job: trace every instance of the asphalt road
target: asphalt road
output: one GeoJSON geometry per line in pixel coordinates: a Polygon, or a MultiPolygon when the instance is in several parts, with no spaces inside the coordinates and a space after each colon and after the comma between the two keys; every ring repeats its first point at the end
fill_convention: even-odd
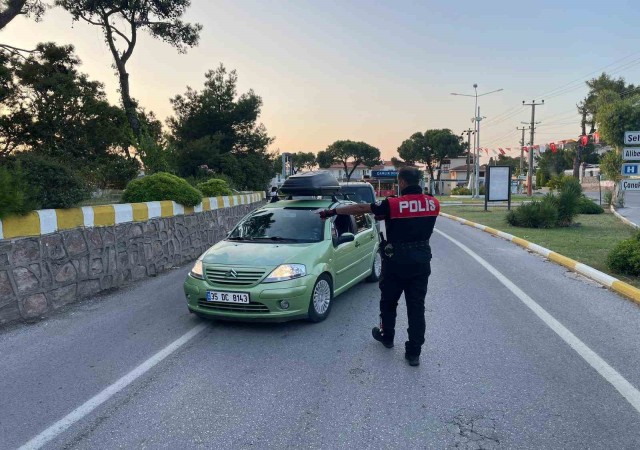
{"type": "Polygon", "coordinates": [[[370,328],[377,323],[377,285],[362,284],[336,299],[330,318],[323,323],[254,324],[203,322],[187,312],[180,287],[187,267],[69,308],[41,323],[0,331],[0,449],[12,449],[30,442],[50,449],[175,448],[275,449],[282,448],[364,449],[391,448],[485,448],[640,449],[640,307],[514,245],[440,217],[437,229],[468,247],[468,253],[439,233],[432,238],[434,260],[427,305],[427,345],[419,368],[408,367],[403,358],[406,322],[405,307],[400,307],[396,347],[389,351],[370,338],[370,328]],[[191,330],[191,334],[172,347],[166,348],[191,330]]]}

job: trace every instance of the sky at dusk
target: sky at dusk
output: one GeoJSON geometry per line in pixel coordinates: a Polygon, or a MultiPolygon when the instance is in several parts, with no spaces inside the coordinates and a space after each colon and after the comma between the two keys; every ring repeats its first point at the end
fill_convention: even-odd
{"type": "MultiPolygon", "coordinates": [[[[580,130],[575,105],[586,93],[584,81],[606,71],[636,84],[640,83],[639,33],[633,17],[638,3],[629,1],[579,1],[544,0],[532,2],[494,1],[339,1],[193,0],[186,19],[203,24],[200,45],[182,56],[170,46],[147,36],[141,38],[129,65],[132,95],[147,109],[153,111],[163,120],[172,114],[169,99],[189,87],[201,89],[205,72],[221,64],[238,72],[240,93],[253,89],[265,102],[260,120],[275,139],[273,150],[318,152],[337,139],[361,140],[380,148],[385,159],[395,155],[398,145],[413,133],[433,128],[449,128],[458,134],[472,125],[473,99],[449,95],[454,92],[473,94],[473,83],[479,84],[479,93],[501,88],[505,90],[480,99],[482,122],[480,147],[518,147],[520,122],[530,120],[531,109],[521,106],[523,100],[545,100],[545,105],[535,112],[539,126],[535,144],[577,137],[580,130]]],[[[0,33],[2,42],[28,49],[43,41],[74,45],[83,63],[82,70],[105,84],[111,102],[118,103],[117,84],[110,55],[99,28],[74,22],[62,9],[49,10],[41,24],[22,17],[15,20],[0,33]]]]}

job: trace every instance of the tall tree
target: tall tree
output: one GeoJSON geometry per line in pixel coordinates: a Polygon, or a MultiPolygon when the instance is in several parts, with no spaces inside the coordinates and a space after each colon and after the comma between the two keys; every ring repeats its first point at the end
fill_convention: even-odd
{"type": "Polygon", "coordinates": [[[292,155],[292,160],[293,170],[294,174],[304,169],[311,170],[317,165],[316,156],[313,152],[297,152],[292,155]]]}
{"type": "Polygon", "coordinates": [[[0,4],[0,30],[1,30],[18,15],[33,16],[38,20],[41,18],[47,6],[46,3],[40,0],[3,0],[0,4]]]}
{"type": "Polygon", "coordinates": [[[339,140],[330,145],[327,149],[326,152],[331,160],[342,164],[344,168],[347,181],[349,181],[355,170],[360,166],[371,167],[381,164],[380,155],[380,150],[364,142],[356,142],[348,140],[339,140]]]}
{"type": "Polygon", "coordinates": [[[217,172],[230,176],[238,187],[252,189],[263,189],[275,172],[273,157],[268,151],[268,147],[273,141],[263,124],[258,123],[263,100],[251,90],[244,94],[238,96],[236,71],[228,72],[221,64],[217,69],[206,73],[204,87],[200,92],[188,87],[185,94],[176,96],[171,100],[175,115],[167,120],[171,133],[170,140],[176,151],[178,170],[182,176],[196,175],[199,167],[204,165],[217,172]]]}
{"type": "Polygon", "coordinates": [[[321,169],[325,169],[330,168],[332,164],[334,164],[333,156],[326,151],[319,151],[316,156],[316,160],[317,164],[321,169]]]}
{"type": "Polygon", "coordinates": [[[181,54],[188,48],[197,45],[202,27],[198,24],[184,23],[181,18],[185,13],[191,2],[190,0],[56,0],[55,4],[63,7],[71,13],[74,20],[81,20],[103,29],[105,39],[114,60],[115,67],[118,73],[122,103],[134,135],[140,140],[142,133],[136,102],[131,95],[129,75],[127,71],[127,64],[133,54],[140,32],[147,32],[153,37],[174,46],[181,54]]]}
{"type": "Polygon", "coordinates": [[[457,157],[466,149],[461,137],[453,133],[448,129],[433,129],[422,133],[418,132],[413,134],[409,139],[404,141],[398,149],[398,155],[408,163],[420,162],[425,164],[431,180],[434,180],[436,168],[438,170],[437,181],[440,181],[442,163],[445,159],[457,157]]]}
{"type": "MultiPolygon", "coordinates": [[[[611,98],[612,95],[619,98],[631,96],[640,93],[640,87],[631,84],[627,84],[623,77],[615,78],[605,73],[603,73],[598,77],[585,82],[589,90],[587,96],[576,106],[581,119],[581,136],[591,135],[596,131],[596,127],[599,105],[606,104],[606,98],[611,98]]],[[[593,147],[589,145],[583,145],[579,142],[573,155],[573,176],[578,178],[581,165],[593,154],[593,147]]]]}

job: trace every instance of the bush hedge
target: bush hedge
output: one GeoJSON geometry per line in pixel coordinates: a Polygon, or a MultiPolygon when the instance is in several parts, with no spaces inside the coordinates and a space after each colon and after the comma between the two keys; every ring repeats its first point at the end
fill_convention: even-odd
{"type": "Polygon", "coordinates": [[[25,214],[31,210],[36,209],[32,199],[29,198],[28,194],[29,190],[24,178],[20,164],[17,164],[11,172],[7,167],[0,166],[0,219],[12,214],[25,214]]]}
{"type": "Polygon", "coordinates": [[[196,188],[201,191],[203,195],[207,197],[224,196],[232,195],[234,193],[230,188],[225,180],[217,179],[209,179],[208,181],[197,184],[196,188]]]}
{"type": "Polygon", "coordinates": [[[604,209],[599,205],[588,198],[583,196],[579,199],[578,206],[578,214],[600,214],[604,213],[604,209]]]}
{"type": "Polygon", "coordinates": [[[18,154],[10,169],[15,173],[19,164],[21,173],[25,183],[28,187],[27,198],[31,209],[71,208],[89,197],[90,193],[83,179],[66,166],[54,159],[33,153],[27,152],[18,154]]]}
{"type": "Polygon", "coordinates": [[[557,226],[558,218],[558,210],[554,203],[545,198],[541,201],[535,200],[529,203],[524,203],[516,209],[509,212],[506,217],[507,222],[513,226],[535,228],[552,228],[557,226]]]}
{"type": "Polygon", "coordinates": [[[637,232],[631,239],[627,239],[619,242],[609,254],[607,260],[607,264],[610,270],[617,273],[634,276],[640,276],[640,232],[637,232]]]}
{"type": "Polygon", "coordinates": [[[534,201],[530,203],[525,203],[507,215],[507,222],[514,226],[537,228],[548,228],[560,226],[570,226],[575,217],[580,211],[581,202],[584,197],[582,193],[582,189],[578,180],[572,177],[563,177],[560,182],[556,180],[559,191],[556,195],[551,193],[547,194],[541,201],[534,201]]]}
{"type": "Polygon", "coordinates": [[[452,189],[451,194],[454,195],[472,195],[472,194],[471,190],[463,186],[459,186],[452,189]]]}
{"type": "Polygon", "coordinates": [[[154,174],[129,182],[123,194],[122,200],[129,203],[171,200],[179,204],[186,206],[196,206],[201,202],[203,195],[199,190],[191,186],[186,180],[171,174],[163,172],[154,174]]]}

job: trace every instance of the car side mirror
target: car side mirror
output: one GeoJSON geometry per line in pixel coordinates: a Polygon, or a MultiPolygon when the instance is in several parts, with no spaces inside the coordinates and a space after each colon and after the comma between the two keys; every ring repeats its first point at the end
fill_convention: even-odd
{"type": "Polygon", "coordinates": [[[356,239],[355,238],[354,234],[350,233],[345,233],[343,234],[337,238],[336,243],[338,246],[345,243],[352,242],[356,239]]]}

